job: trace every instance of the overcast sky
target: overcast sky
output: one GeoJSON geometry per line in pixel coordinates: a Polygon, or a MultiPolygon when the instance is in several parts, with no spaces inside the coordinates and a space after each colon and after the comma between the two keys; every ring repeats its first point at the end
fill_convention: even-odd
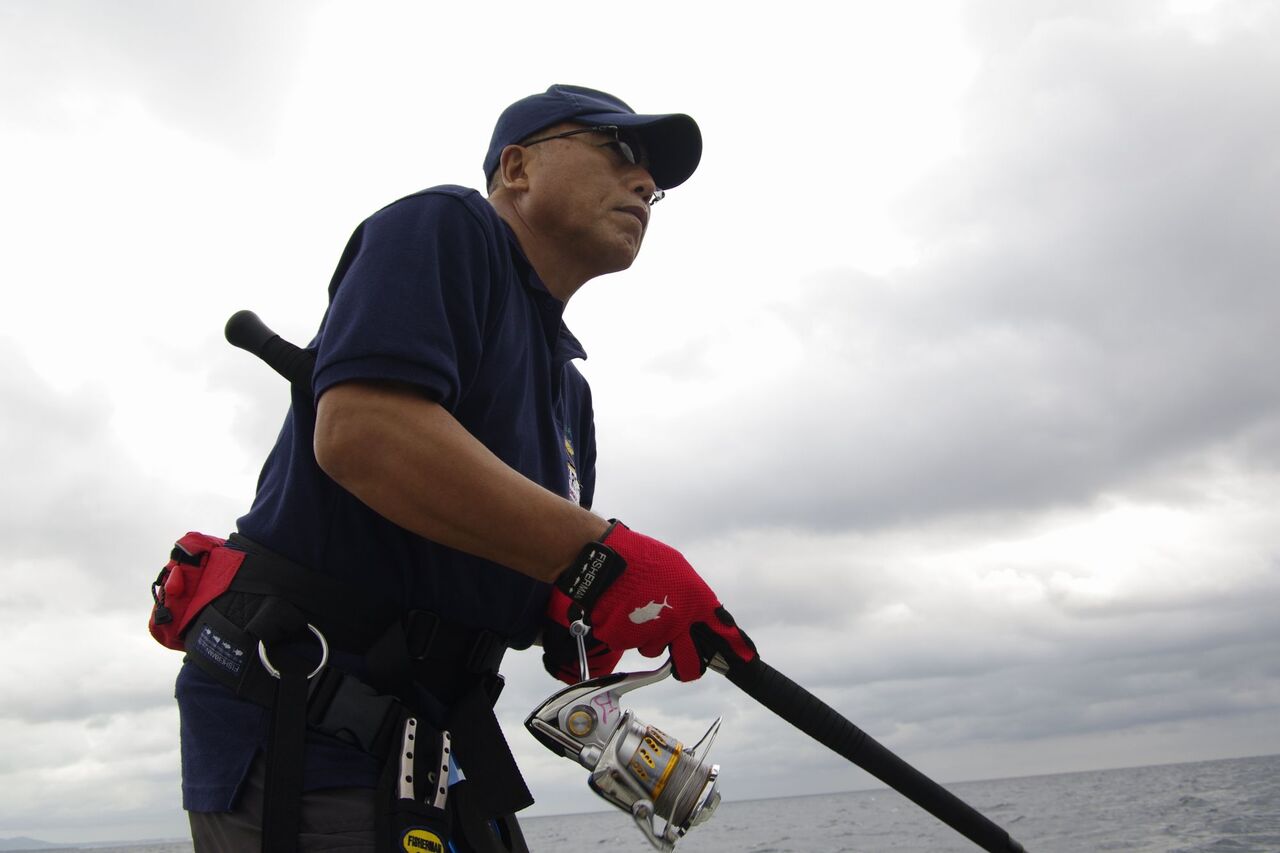
{"type": "MultiPolygon", "coordinates": [[[[643,112],[688,111],[705,134],[703,166],[656,209],[644,251],[631,271],[591,283],[569,306],[567,320],[589,352],[600,446],[598,510],[683,549],[773,663],[928,774],[949,781],[1280,752],[1280,294],[1280,13],[1269,1],[828,3],[470,4],[8,0],[0,5],[0,212],[6,299],[0,326],[3,489],[0,517],[0,833],[63,841],[181,835],[176,717],[171,687],[180,659],[147,636],[148,588],[174,539],[192,529],[224,534],[244,510],[287,401],[285,383],[220,338],[225,318],[247,306],[299,343],[319,324],[329,275],[352,228],[380,205],[433,183],[482,184],[481,160],[498,111],[556,81],[605,88],[643,112]]],[[[727,799],[864,788],[872,781],[714,678],[630,694],[640,716],[689,743],[724,714],[716,758],[727,799]]],[[[499,713],[544,814],[598,809],[582,769],[547,752],[522,730],[524,716],[556,687],[531,653],[514,657],[499,713]]]]}

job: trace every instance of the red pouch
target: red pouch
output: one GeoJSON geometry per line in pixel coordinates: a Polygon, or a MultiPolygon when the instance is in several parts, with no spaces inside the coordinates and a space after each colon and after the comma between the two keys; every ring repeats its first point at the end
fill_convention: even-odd
{"type": "Polygon", "coordinates": [[[175,543],[171,558],[152,585],[153,606],[149,623],[150,634],[162,645],[175,650],[185,651],[182,635],[191,621],[207,604],[227,590],[245,557],[245,552],[224,546],[224,539],[190,531],[175,543]]]}

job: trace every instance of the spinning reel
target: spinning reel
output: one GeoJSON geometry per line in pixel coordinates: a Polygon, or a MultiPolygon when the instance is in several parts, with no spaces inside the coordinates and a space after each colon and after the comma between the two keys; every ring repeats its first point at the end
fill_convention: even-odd
{"type": "Polygon", "coordinates": [[[692,749],[656,727],[641,722],[632,711],[623,711],[618,700],[627,692],[661,681],[673,672],[670,660],[657,670],[632,674],[618,673],[588,680],[584,646],[585,624],[574,624],[573,633],[577,636],[584,681],[552,695],[526,719],[526,728],[550,750],[578,762],[591,771],[588,786],[607,801],[631,815],[641,831],[658,850],[669,851],[689,829],[710,819],[721,799],[716,785],[720,767],[705,760],[722,722],[719,717],[692,749]],[[655,828],[655,817],[667,820],[661,832],[655,828]]]}

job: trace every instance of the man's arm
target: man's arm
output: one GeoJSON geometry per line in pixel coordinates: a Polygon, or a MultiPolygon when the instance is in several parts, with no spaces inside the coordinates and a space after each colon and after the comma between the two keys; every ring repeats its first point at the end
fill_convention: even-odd
{"type": "Polygon", "coordinates": [[[376,512],[405,529],[443,545],[499,563],[534,578],[550,582],[577,558],[585,543],[599,539],[608,527],[606,520],[531,481],[501,461],[439,405],[408,386],[348,381],[327,389],[318,400],[314,452],[322,471],[376,512]]]}
{"type": "MultiPolygon", "coordinates": [[[[636,648],[652,658],[669,648],[677,680],[700,678],[713,655],[744,661],[755,659],[754,646],[692,566],[676,550],[618,524],[610,525],[596,515],[530,481],[502,462],[459,424],[448,411],[410,387],[354,381],[329,387],[318,400],[314,450],[318,463],[329,476],[377,512],[406,529],[444,545],[494,561],[545,582],[560,581],[551,592],[547,615],[553,623],[568,627],[575,601],[592,626],[592,634],[606,646],[596,668],[606,671],[615,666],[622,650],[636,648]],[[580,600],[568,598],[564,586],[575,594],[587,590],[580,600]],[[584,543],[598,542],[583,561],[584,543]]],[[[554,674],[565,672],[562,660],[546,661],[554,674]]]]}

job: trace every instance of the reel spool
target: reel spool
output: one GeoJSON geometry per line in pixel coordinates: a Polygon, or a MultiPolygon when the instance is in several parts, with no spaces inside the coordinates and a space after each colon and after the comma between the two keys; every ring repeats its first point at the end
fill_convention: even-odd
{"type": "Polygon", "coordinates": [[[718,718],[692,749],[654,726],[643,723],[630,711],[623,711],[618,701],[623,693],[660,681],[673,672],[670,660],[657,670],[632,674],[619,673],[588,680],[554,694],[526,718],[526,726],[537,739],[554,752],[577,761],[592,772],[588,784],[602,798],[631,815],[642,833],[657,849],[669,851],[689,829],[710,819],[721,799],[717,785],[719,766],[705,762],[722,720],[718,718]],[[661,833],[655,828],[655,817],[667,820],[661,833]]]}

